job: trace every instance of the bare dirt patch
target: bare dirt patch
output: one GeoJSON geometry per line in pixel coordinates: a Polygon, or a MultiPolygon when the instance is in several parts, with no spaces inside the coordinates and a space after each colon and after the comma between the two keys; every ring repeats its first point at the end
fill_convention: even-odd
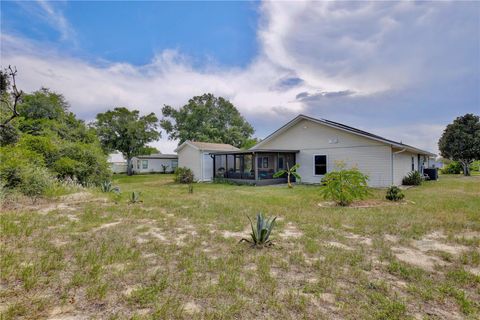
{"type": "Polygon", "coordinates": [[[121,223],[123,221],[116,221],[114,222],[103,224],[100,226],[92,230],[93,232],[97,232],[101,230],[110,228],[117,225],[121,223]]]}
{"type": "Polygon", "coordinates": [[[188,302],[184,305],[184,309],[186,313],[191,315],[192,314],[198,313],[201,311],[201,307],[199,305],[192,301],[189,302],[188,302]]]}
{"type": "Polygon", "coordinates": [[[293,223],[289,222],[286,226],[284,230],[280,233],[279,234],[280,237],[284,239],[295,238],[293,239],[299,238],[303,236],[303,234],[293,223]]]}
{"type": "Polygon", "coordinates": [[[328,241],[324,243],[328,246],[329,246],[345,250],[354,250],[353,248],[342,243],[334,241],[328,241]]]}
{"type": "Polygon", "coordinates": [[[434,265],[441,265],[446,266],[448,263],[435,256],[430,256],[419,250],[405,247],[393,247],[392,250],[398,260],[420,267],[425,270],[434,272],[434,265]]]}

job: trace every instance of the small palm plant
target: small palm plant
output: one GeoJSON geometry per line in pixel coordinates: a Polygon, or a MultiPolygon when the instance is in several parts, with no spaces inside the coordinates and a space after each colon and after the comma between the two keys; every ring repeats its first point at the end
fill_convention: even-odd
{"type": "Polygon", "coordinates": [[[269,238],[275,224],[276,217],[272,218],[268,218],[264,217],[262,213],[257,213],[256,227],[248,215],[247,217],[250,222],[252,231],[250,235],[252,239],[241,238],[240,242],[244,241],[250,243],[254,247],[260,247],[269,246],[273,244],[269,238]]]}
{"type": "Polygon", "coordinates": [[[293,186],[291,183],[291,176],[294,176],[296,179],[301,180],[301,176],[295,171],[301,166],[298,164],[296,164],[290,168],[288,162],[285,164],[287,165],[287,169],[284,169],[279,171],[275,173],[273,177],[276,178],[278,178],[286,174],[287,176],[288,189],[289,188],[293,188],[293,186]]]}

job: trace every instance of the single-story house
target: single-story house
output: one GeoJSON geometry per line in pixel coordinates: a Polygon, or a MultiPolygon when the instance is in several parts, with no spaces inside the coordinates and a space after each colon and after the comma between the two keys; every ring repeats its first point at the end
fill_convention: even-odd
{"type": "Polygon", "coordinates": [[[194,179],[197,181],[211,181],[214,175],[213,168],[213,159],[210,153],[221,152],[227,152],[238,151],[239,149],[229,144],[213,143],[190,141],[185,141],[174,150],[178,155],[178,163],[179,167],[187,167],[191,169],[194,175],[194,179]]]}
{"type": "Polygon", "coordinates": [[[109,154],[107,162],[109,163],[111,171],[115,174],[120,173],[126,173],[127,171],[127,162],[121,153],[117,152],[109,154]]]}
{"type": "Polygon", "coordinates": [[[178,156],[175,154],[163,154],[159,153],[157,154],[145,155],[137,156],[132,158],[132,168],[134,173],[163,173],[165,168],[165,173],[170,173],[174,172],[178,165],[178,156]]]}
{"type": "MultiPolygon", "coordinates": [[[[369,185],[373,187],[386,187],[392,185],[400,185],[404,176],[413,171],[420,171],[423,175],[423,168],[430,168],[430,162],[435,154],[415,147],[381,137],[343,124],[323,119],[317,119],[303,115],[299,115],[277,130],[253,147],[247,150],[218,151],[203,150],[202,157],[197,156],[194,158],[187,154],[179,152],[179,165],[201,170],[197,168],[213,166],[214,174],[209,177],[205,175],[211,171],[203,172],[202,181],[210,180],[213,176],[242,183],[248,183],[260,185],[285,182],[285,177],[279,178],[272,178],[275,172],[298,163],[300,167],[297,171],[302,178],[301,183],[320,183],[325,174],[336,169],[339,162],[343,163],[348,167],[355,167],[369,176],[369,185]],[[213,158],[209,165],[207,155],[209,151],[213,158]]],[[[185,148],[182,144],[178,149],[185,148]]]]}

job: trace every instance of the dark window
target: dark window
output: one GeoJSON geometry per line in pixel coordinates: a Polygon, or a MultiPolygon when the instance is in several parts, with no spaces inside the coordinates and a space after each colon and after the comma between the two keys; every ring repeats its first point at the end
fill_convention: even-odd
{"type": "Polygon", "coordinates": [[[268,168],[269,166],[268,161],[268,157],[263,157],[263,168],[268,168]]]}
{"type": "Polygon", "coordinates": [[[414,157],[411,157],[411,161],[412,159],[411,164],[411,170],[414,171],[415,170],[414,161],[414,157]]]}
{"type": "Polygon", "coordinates": [[[326,155],[315,155],[314,158],[314,165],[315,175],[322,175],[326,174],[327,170],[327,159],[326,155]]]}
{"type": "Polygon", "coordinates": [[[280,169],[284,169],[284,160],[283,156],[280,156],[278,160],[278,168],[280,169]]]}
{"type": "Polygon", "coordinates": [[[258,168],[262,168],[262,160],[263,158],[262,157],[258,157],[257,160],[257,166],[258,168]]]}

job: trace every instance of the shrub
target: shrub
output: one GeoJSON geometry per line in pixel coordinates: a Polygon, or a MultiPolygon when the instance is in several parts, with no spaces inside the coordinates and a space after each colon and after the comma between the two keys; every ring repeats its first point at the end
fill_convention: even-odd
{"type": "Polygon", "coordinates": [[[175,182],[179,183],[183,183],[188,184],[193,182],[194,181],[194,177],[193,173],[190,168],[184,167],[178,167],[175,171],[175,182]]]}
{"type": "Polygon", "coordinates": [[[194,189],[192,184],[188,184],[188,192],[189,194],[193,194],[194,193],[194,189]]]}
{"type": "Polygon", "coordinates": [[[473,171],[480,171],[480,160],[477,160],[473,162],[472,163],[470,166],[470,170],[473,171]]]}
{"type": "Polygon", "coordinates": [[[441,170],[442,173],[445,174],[459,174],[463,172],[463,169],[461,163],[454,161],[451,162],[443,168],[441,170]]]}
{"type": "Polygon", "coordinates": [[[22,176],[25,171],[32,168],[39,167],[44,168],[45,166],[43,159],[39,154],[33,151],[22,148],[18,146],[8,146],[0,148],[0,179],[3,183],[5,188],[10,189],[16,188],[22,181],[22,176]]]}
{"type": "Polygon", "coordinates": [[[327,173],[322,180],[324,186],[320,189],[320,193],[323,198],[335,201],[338,205],[347,206],[357,199],[362,199],[369,194],[367,180],[368,182],[368,176],[361,173],[358,169],[354,168],[348,170],[344,169],[342,164],[340,170],[327,173]]]}
{"type": "Polygon", "coordinates": [[[62,157],[54,163],[52,168],[59,178],[64,179],[69,177],[73,179],[75,178],[82,182],[86,177],[85,173],[86,169],[83,163],[73,159],[66,157],[62,157]]]}
{"type": "Polygon", "coordinates": [[[392,186],[387,190],[386,195],[386,199],[392,201],[398,201],[403,199],[405,195],[404,194],[401,189],[396,186],[392,186]]]}
{"type": "Polygon", "coordinates": [[[413,171],[409,173],[403,178],[402,183],[404,185],[416,186],[421,185],[423,179],[419,172],[417,171],[413,171]]]}
{"type": "Polygon", "coordinates": [[[31,167],[21,173],[21,181],[18,187],[19,191],[26,196],[31,197],[34,203],[35,203],[38,197],[45,195],[48,189],[53,186],[53,179],[49,173],[45,168],[39,167],[31,167]]]}
{"type": "Polygon", "coordinates": [[[252,221],[247,215],[247,217],[250,222],[252,231],[250,235],[251,239],[241,238],[240,242],[244,241],[249,243],[253,246],[260,247],[269,245],[273,244],[269,238],[275,224],[276,217],[268,219],[262,215],[263,214],[258,212],[255,227],[252,221]]]}
{"type": "Polygon", "coordinates": [[[137,203],[141,202],[140,197],[141,193],[136,191],[133,191],[131,194],[130,199],[130,203],[134,204],[137,203]]]}

